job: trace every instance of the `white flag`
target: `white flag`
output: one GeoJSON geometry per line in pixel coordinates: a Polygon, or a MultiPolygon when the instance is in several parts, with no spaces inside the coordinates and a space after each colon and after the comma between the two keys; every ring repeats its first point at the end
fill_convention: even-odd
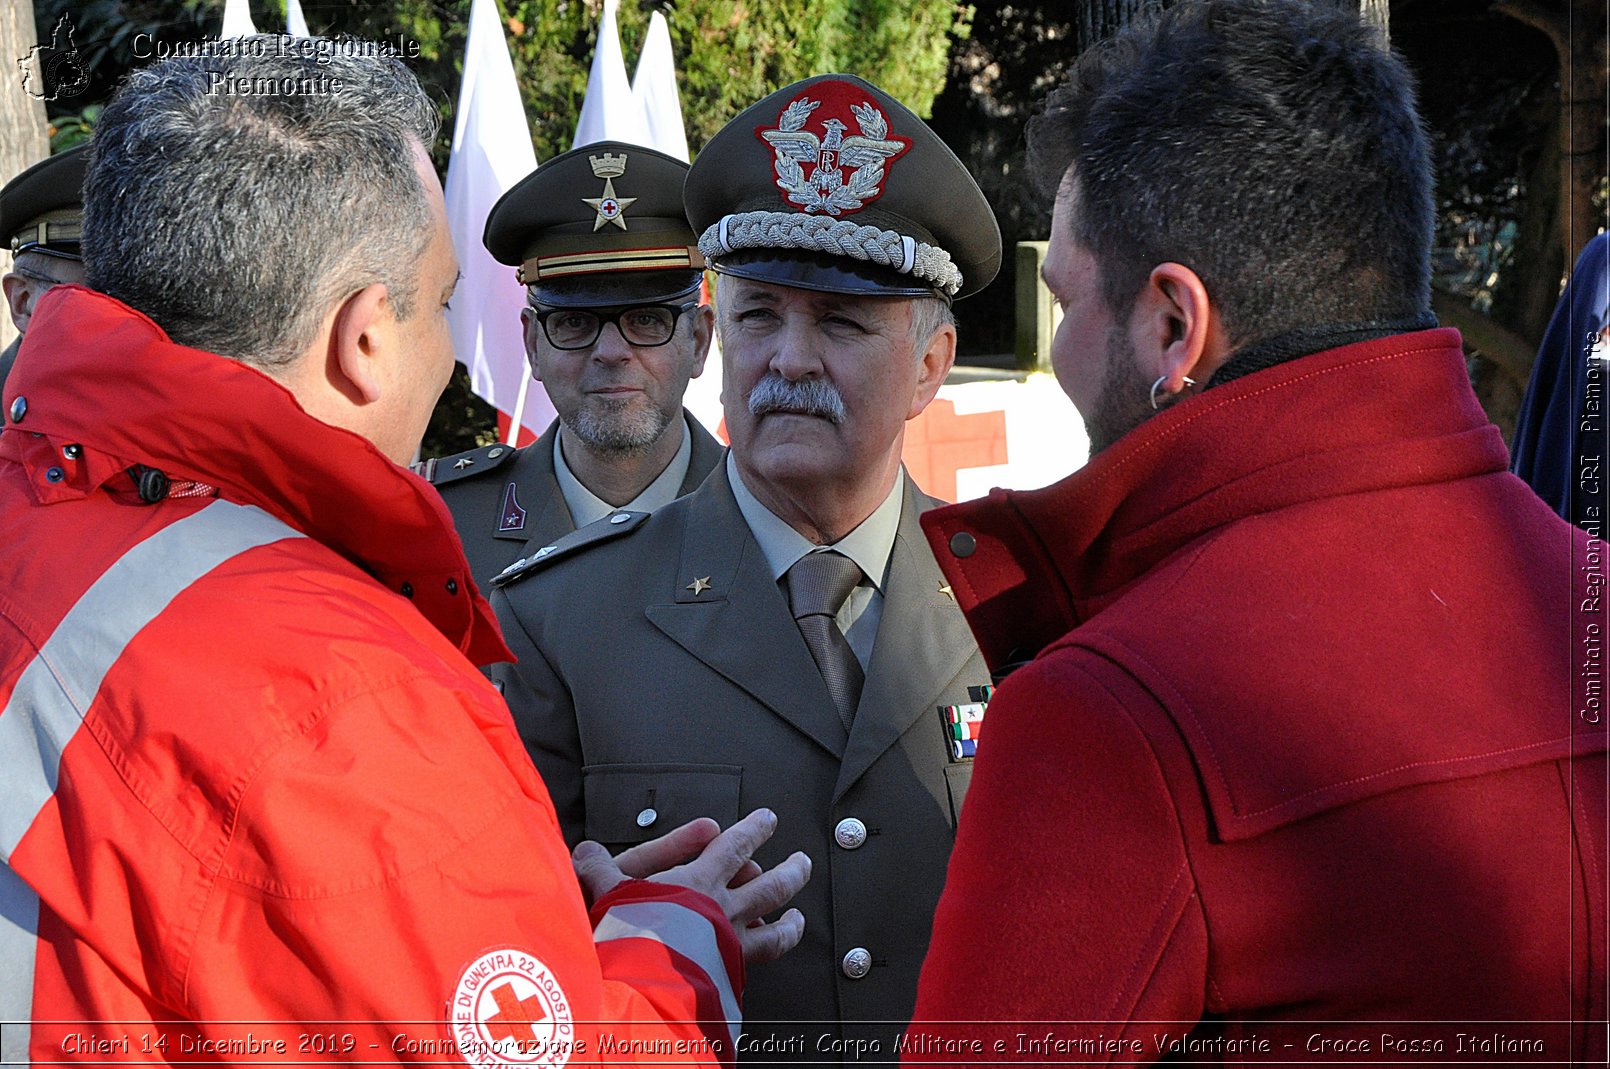
{"type": "Polygon", "coordinates": [[[226,0],[223,20],[222,37],[227,39],[254,35],[258,33],[250,14],[248,0],[226,0]]]}
{"type": "Polygon", "coordinates": [[[643,49],[639,57],[631,92],[642,108],[648,128],[648,146],[684,162],[690,162],[690,157],[677,85],[672,45],[666,20],[659,11],[652,14],[643,49]]]}
{"type": "Polygon", "coordinates": [[[586,92],[572,148],[604,140],[613,140],[652,146],[641,103],[634,97],[627,75],[617,27],[617,0],[605,0],[586,92]]]}
{"type": "Polygon", "coordinates": [[[311,37],[299,0],[287,0],[287,31],[291,36],[300,37],[311,37]]]}
{"type": "MultiPolygon", "coordinates": [[[[472,0],[463,76],[456,114],[445,192],[448,219],[463,276],[448,312],[455,351],[469,369],[474,392],[534,433],[540,433],[555,415],[540,385],[527,387],[530,377],[519,317],[526,296],[513,268],[496,262],[481,243],[488,212],[501,195],[536,168],[535,153],[495,0],[472,0]],[[522,393],[528,388],[530,395],[521,409],[522,393]]],[[[515,427],[510,426],[510,441],[515,440],[515,427]]]]}
{"type": "MultiPolygon", "coordinates": [[[[643,50],[639,57],[631,92],[642,108],[649,134],[647,145],[665,154],[687,162],[690,157],[676,80],[674,56],[668,26],[662,14],[657,11],[652,14],[643,50]]],[[[683,399],[685,408],[714,434],[718,432],[724,414],[721,401],[722,365],[719,343],[713,338],[703,374],[689,383],[683,399]]]]}

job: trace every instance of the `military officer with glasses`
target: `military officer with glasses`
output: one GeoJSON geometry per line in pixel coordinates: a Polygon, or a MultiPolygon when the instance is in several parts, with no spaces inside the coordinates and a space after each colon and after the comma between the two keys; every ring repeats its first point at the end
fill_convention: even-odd
{"type": "Polygon", "coordinates": [[[623,510],[646,514],[695,488],[718,463],[723,448],[681,405],[688,381],[702,372],[713,332],[712,311],[700,296],[704,262],[685,216],[681,192],[688,165],[650,149],[607,140],[584,146],[546,162],[502,197],[490,212],[483,241],[496,259],[517,269],[529,292],[522,314],[527,359],[559,415],[535,443],[520,449],[497,445],[420,463],[418,470],[436,486],[451,510],[477,583],[485,590],[491,577],[570,532],[623,510]]]}
{"type": "Polygon", "coordinates": [[[0,353],[0,393],[18,353],[34,309],[42,295],[57,284],[84,284],[85,273],[80,254],[82,215],[82,183],[88,159],[88,146],[82,146],[41,160],[9,181],[0,192],[0,233],[14,257],[12,269],[0,278],[11,319],[20,335],[0,353]]]}

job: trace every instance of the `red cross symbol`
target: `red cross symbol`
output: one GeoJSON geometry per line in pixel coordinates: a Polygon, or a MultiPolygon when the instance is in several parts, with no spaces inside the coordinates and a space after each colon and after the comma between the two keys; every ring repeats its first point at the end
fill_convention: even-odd
{"type": "Polygon", "coordinates": [[[927,492],[944,500],[954,500],[957,495],[957,473],[960,469],[1007,464],[1006,415],[1004,410],[993,410],[959,416],[952,401],[937,398],[921,415],[907,424],[903,460],[912,479],[927,492]]]}
{"type": "Polygon", "coordinates": [[[518,999],[512,983],[505,982],[490,991],[500,1011],[483,1022],[488,1035],[495,1041],[514,1039],[524,1051],[536,1047],[536,1034],[531,1025],[547,1017],[540,998],[535,994],[523,1000],[518,999]]]}
{"type": "Polygon", "coordinates": [[[619,204],[616,200],[605,198],[600,206],[601,213],[607,217],[612,217],[619,212],[619,204]]]}

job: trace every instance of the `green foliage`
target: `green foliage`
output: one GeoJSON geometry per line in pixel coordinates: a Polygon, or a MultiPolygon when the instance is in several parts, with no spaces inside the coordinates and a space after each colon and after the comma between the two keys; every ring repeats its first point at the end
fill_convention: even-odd
{"type": "MultiPolygon", "coordinates": [[[[667,18],[677,64],[680,94],[690,146],[695,152],[736,113],[779,87],[813,74],[842,70],[871,80],[924,116],[944,82],[952,38],[966,37],[972,9],[959,5],[920,0],[684,0],[661,8],[667,18]]],[[[569,149],[584,95],[602,6],[601,0],[513,0],[507,8],[510,43],[540,160],[569,149]]],[[[629,68],[635,65],[655,3],[626,0],[619,12],[620,37],[629,68]]]]}
{"type": "Polygon", "coordinates": [[[49,127],[50,148],[53,154],[66,151],[88,142],[93,132],[94,125],[103,109],[103,105],[89,105],[79,112],[58,117],[52,120],[49,127]]]}

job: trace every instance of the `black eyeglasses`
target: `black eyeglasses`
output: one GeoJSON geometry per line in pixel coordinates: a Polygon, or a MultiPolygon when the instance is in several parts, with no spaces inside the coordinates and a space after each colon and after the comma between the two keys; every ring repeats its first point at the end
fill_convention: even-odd
{"type": "Polygon", "coordinates": [[[654,304],[630,306],[616,309],[560,308],[538,309],[534,303],[535,314],[550,344],[560,350],[575,350],[587,348],[596,343],[605,324],[613,323],[626,341],[635,347],[654,347],[666,344],[674,335],[678,316],[699,306],[700,302],[695,300],[681,304],[654,304]]]}
{"type": "Polygon", "coordinates": [[[15,273],[36,282],[52,286],[67,284],[64,280],[52,277],[14,264],[10,270],[15,273]]]}

